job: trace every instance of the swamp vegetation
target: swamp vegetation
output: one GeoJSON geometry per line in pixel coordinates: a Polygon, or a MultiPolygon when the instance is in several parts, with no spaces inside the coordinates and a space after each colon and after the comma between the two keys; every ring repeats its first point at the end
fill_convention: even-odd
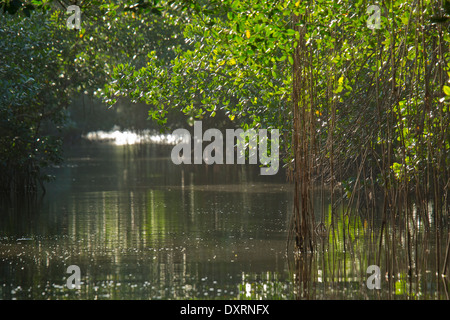
{"type": "MultiPolygon", "coordinates": [[[[286,259],[292,277],[276,282],[273,274],[243,274],[239,298],[364,298],[449,299],[450,251],[450,51],[450,0],[369,1],[363,0],[273,1],[269,2],[220,0],[204,1],[92,1],[79,4],[82,14],[81,29],[69,30],[66,25],[68,1],[11,1],[1,1],[0,50],[2,61],[0,68],[0,191],[7,198],[19,198],[42,192],[42,185],[63,163],[62,142],[108,125],[123,124],[122,129],[141,130],[147,126],[165,132],[181,127],[190,128],[196,119],[211,128],[279,129],[282,170],[291,201],[283,205],[286,259]],[[366,270],[371,264],[381,268],[383,288],[377,291],[365,288],[366,270]],[[86,121],[79,102],[87,99],[97,111],[98,123],[86,121]],[[262,293],[269,284],[276,293],[267,296],[262,293]],[[104,111],[118,116],[106,120],[104,111]],[[142,109],[149,121],[142,123],[142,109]],[[259,281],[246,281],[254,276],[259,281]]],[[[206,221],[204,226],[221,233],[219,248],[226,251],[229,227],[223,229],[206,221]]],[[[245,185],[259,179],[239,171],[236,181],[245,185]]],[[[190,169],[177,167],[177,174],[169,186],[183,180],[190,169]]],[[[170,232],[182,243],[179,231],[171,224],[170,232]]],[[[162,206],[171,197],[165,194],[157,203],[162,206]]],[[[186,267],[184,255],[180,252],[180,266],[186,267]]],[[[92,291],[86,291],[81,297],[92,298],[92,291]]],[[[140,244],[155,243],[142,237],[140,244]]],[[[199,297],[178,292],[176,296],[199,297]]],[[[137,211],[146,216],[144,205],[137,211]]],[[[155,294],[143,286],[147,296],[155,294]]],[[[154,210],[151,221],[159,220],[154,210]]],[[[17,211],[7,208],[8,216],[17,211]]],[[[239,202],[239,197],[226,201],[239,202]]],[[[257,221],[246,216],[245,221],[257,221]]]]}

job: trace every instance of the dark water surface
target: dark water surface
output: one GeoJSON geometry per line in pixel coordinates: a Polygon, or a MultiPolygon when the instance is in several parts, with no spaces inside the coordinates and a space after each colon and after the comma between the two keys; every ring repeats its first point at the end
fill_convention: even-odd
{"type": "Polygon", "coordinates": [[[61,299],[65,298],[100,299],[182,299],[186,298],[211,299],[262,298],[281,299],[292,298],[292,293],[286,259],[286,224],[292,196],[283,176],[260,177],[258,167],[247,165],[198,166],[184,167],[171,163],[169,146],[149,145],[118,146],[100,143],[71,147],[67,152],[67,159],[61,167],[54,170],[55,181],[47,185],[45,197],[34,202],[2,203],[0,220],[0,297],[4,299],[61,299]],[[66,272],[68,265],[79,265],[81,273],[81,290],[68,290],[66,280],[71,275],[66,272]]]}
{"type": "MultiPolygon", "coordinates": [[[[250,165],[190,166],[175,166],[170,159],[171,146],[155,145],[139,145],[119,146],[102,142],[69,147],[64,165],[53,170],[56,180],[46,185],[46,195],[33,201],[2,202],[0,208],[0,299],[297,299],[448,299],[448,279],[437,274],[445,251],[445,237],[441,239],[439,246],[427,240],[437,238],[432,235],[420,236],[423,228],[418,220],[416,241],[408,246],[401,241],[391,243],[389,249],[378,252],[377,229],[372,232],[367,227],[378,220],[358,214],[346,228],[337,220],[333,232],[337,237],[317,237],[316,253],[295,261],[286,257],[287,228],[293,201],[292,187],[281,172],[275,176],[259,176],[259,167],[250,165]],[[374,264],[378,255],[382,274],[381,289],[368,289],[366,285],[368,265],[374,264]],[[78,265],[81,272],[80,289],[69,289],[66,284],[70,275],[66,272],[69,265],[78,265]],[[394,271],[389,275],[386,271],[390,265],[394,271]]],[[[320,222],[324,210],[317,213],[316,221],[320,222]]],[[[330,221],[328,216],[324,221],[330,233],[330,221]]]]}

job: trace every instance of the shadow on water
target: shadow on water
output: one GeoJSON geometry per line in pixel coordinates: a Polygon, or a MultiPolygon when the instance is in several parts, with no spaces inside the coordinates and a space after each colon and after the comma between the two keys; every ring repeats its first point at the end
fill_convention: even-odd
{"type": "Polygon", "coordinates": [[[170,159],[170,145],[128,145],[118,146],[102,143],[76,145],[68,150],[65,164],[52,170],[57,179],[46,186],[47,191],[45,197],[0,203],[0,298],[5,299],[448,299],[448,277],[437,276],[436,271],[443,263],[447,236],[443,230],[439,247],[432,241],[436,237],[417,220],[414,240],[405,241],[405,232],[396,231],[387,246],[379,247],[379,222],[376,217],[353,214],[342,224],[342,213],[331,219],[330,211],[316,217],[318,223],[323,220],[323,228],[316,230],[315,252],[299,256],[287,255],[286,243],[289,217],[292,211],[292,189],[281,172],[275,176],[259,176],[259,167],[250,165],[194,166],[175,166],[170,159]],[[381,289],[368,289],[366,283],[368,277],[367,266],[379,263],[381,273],[381,289]],[[67,287],[69,265],[78,265],[81,271],[81,289],[71,289],[67,287]],[[439,266],[434,258],[442,255],[439,266]]]}

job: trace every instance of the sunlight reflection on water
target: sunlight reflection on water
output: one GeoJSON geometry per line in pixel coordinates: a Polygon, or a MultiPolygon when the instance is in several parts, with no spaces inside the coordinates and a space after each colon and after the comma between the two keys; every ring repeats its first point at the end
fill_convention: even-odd
{"type": "Polygon", "coordinates": [[[108,131],[100,131],[90,132],[82,137],[86,139],[92,141],[105,141],[110,142],[116,145],[130,145],[142,143],[149,143],[169,145],[174,145],[181,141],[183,137],[179,135],[169,134],[161,134],[154,130],[142,130],[138,132],[128,131],[130,130],[121,131],[116,125],[112,130],[108,131]]]}

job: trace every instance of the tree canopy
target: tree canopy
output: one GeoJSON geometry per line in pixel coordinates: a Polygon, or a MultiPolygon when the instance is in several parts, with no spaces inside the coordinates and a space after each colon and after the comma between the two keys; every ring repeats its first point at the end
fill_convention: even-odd
{"type": "MultiPolygon", "coordinates": [[[[450,154],[449,115],[450,88],[449,83],[449,0],[395,0],[370,2],[363,0],[328,0],[308,1],[280,0],[271,2],[218,0],[204,1],[100,1],[80,2],[82,21],[80,30],[68,30],[65,25],[68,15],[65,10],[71,1],[12,1],[3,2],[2,39],[1,50],[5,60],[0,68],[2,95],[2,168],[12,176],[21,169],[12,169],[12,164],[28,163],[28,172],[34,172],[38,160],[54,162],[57,158],[46,158],[45,144],[56,149],[42,133],[41,123],[47,115],[53,125],[58,124],[64,113],[64,107],[75,91],[94,94],[112,107],[121,97],[148,104],[150,118],[167,127],[169,112],[180,112],[194,120],[227,116],[229,123],[248,128],[277,128],[282,135],[282,153],[286,166],[297,187],[293,222],[298,247],[314,238],[311,196],[314,184],[320,181],[332,189],[332,200],[376,204],[372,192],[384,194],[384,212],[403,207],[398,203],[413,194],[433,201],[437,208],[448,208],[450,154]]],[[[427,216],[426,200],[418,204],[427,216]]]]}
{"type": "Polygon", "coordinates": [[[61,144],[62,138],[59,133],[70,119],[67,108],[73,98],[80,93],[92,96],[111,79],[109,75],[114,66],[125,61],[134,61],[138,64],[143,62],[141,57],[151,50],[158,51],[169,46],[172,39],[167,36],[171,31],[161,21],[159,8],[155,6],[137,5],[133,2],[109,1],[95,1],[80,3],[82,15],[81,29],[68,29],[66,22],[72,13],[65,10],[73,3],[68,1],[24,1],[12,0],[1,2],[0,39],[0,53],[2,57],[0,68],[0,123],[0,168],[3,173],[0,179],[0,188],[3,193],[36,191],[37,185],[50,178],[44,169],[61,161],[61,144]]]}
{"type": "Polygon", "coordinates": [[[106,102],[113,103],[120,95],[151,104],[149,114],[164,125],[168,110],[175,108],[196,118],[214,117],[218,112],[223,112],[233,121],[238,122],[244,127],[277,127],[284,135],[284,159],[296,183],[297,205],[295,209],[297,244],[312,236],[305,225],[312,224],[311,185],[322,180],[334,190],[339,185],[345,198],[352,202],[357,191],[363,191],[366,195],[377,189],[385,195],[384,209],[396,207],[397,200],[410,194],[425,194],[439,206],[448,201],[449,133],[449,42],[448,1],[387,1],[372,3],[363,0],[345,1],[277,1],[269,3],[224,0],[203,2],[167,2],[168,7],[176,9],[177,19],[170,13],[162,12],[167,22],[180,27],[186,45],[175,47],[176,57],[170,60],[149,52],[147,66],[141,67],[128,63],[117,65],[112,73],[113,81],[107,84],[103,92],[106,102]],[[367,11],[372,4],[377,11],[367,11]]]}

